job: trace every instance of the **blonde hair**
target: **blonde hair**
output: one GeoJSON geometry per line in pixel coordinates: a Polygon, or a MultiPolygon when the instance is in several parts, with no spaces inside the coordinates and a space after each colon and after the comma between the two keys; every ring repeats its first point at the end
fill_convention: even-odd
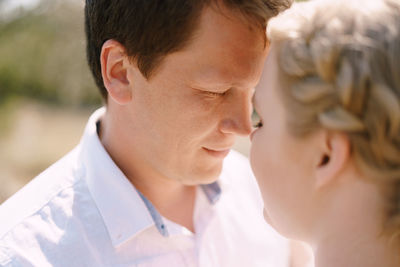
{"type": "Polygon", "coordinates": [[[392,236],[400,237],[400,0],[339,0],[331,1],[317,0],[297,4],[269,22],[268,29],[268,37],[278,49],[278,59],[281,79],[286,85],[281,94],[289,112],[288,126],[291,132],[298,136],[304,136],[321,127],[346,133],[351,141],[352,154],[359,168],[393,191],[388,195],[388,212],[385,228],[390,227],[392,236]]]}

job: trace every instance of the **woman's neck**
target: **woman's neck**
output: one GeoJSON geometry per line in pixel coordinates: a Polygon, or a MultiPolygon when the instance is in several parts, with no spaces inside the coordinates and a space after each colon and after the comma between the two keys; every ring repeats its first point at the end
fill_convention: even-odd
{"type": "Polygon", "coordinates": [[[334,267],[338,266],[345,267],[363,266],[363,267],[400,266],[400,248],[390,244],[390,239],[389,234],[383,232],[383,224],[387,216],[384,211],[384,205],[385,199],[376,185],[367,182],[362,178],[356,177],[354,175],[345,177],[337,187],[332,197],[325,203],[328,203],[323,211],[319,216],[319,222],[314,230],[313,247],[315,257],[316,267],[334,267]]]}
{"type": "Polygon", "coordinates": [[[355,234],[346,234],[348,235],[335,236],[318,244],[314,247],[315,259],[315,267],[337,267],[335,266],[348,267],[360,266],[367,267],[382,267],[380,266],[391,267],[400,266],[400,258],[399,260],[400,249],[398,248],[391,247],[387,238],[381,238],[379,239],[366,236],[355,236],[355,234]]]}

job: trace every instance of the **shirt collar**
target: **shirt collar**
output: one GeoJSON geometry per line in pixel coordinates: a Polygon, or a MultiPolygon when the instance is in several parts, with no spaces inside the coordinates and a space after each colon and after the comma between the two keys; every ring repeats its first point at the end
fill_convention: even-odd
{"type": "MultiPolygon", "coordinates": [[[[81,156],[81,160],[86,172],[85,178],[90,192],[103,219],[114,247],[118,246],[139,233],[152,226],[156,226],[159,232],[164,236],[168,236],[168,232],[161,216],[152,204],[140,192],[139,193],[113,161],[102,145],[97,134],[96,124],[107,110],[103,107],[94,112],[87,123],[81,143],[82,151],[81,156]]],[[[219,199],[221,192],[218,182],[207,185],[200,186],[211,204],[215,204],[219,199]]]]}
{"type": "Polygon", "coordinates": [[[221,194],[221,188],[218,182],[216,180],[216,182],[209,184],[205,185],[201,185],[201,187],[207,198],[210,204],[214,205],[220,198],[221,194]]]}

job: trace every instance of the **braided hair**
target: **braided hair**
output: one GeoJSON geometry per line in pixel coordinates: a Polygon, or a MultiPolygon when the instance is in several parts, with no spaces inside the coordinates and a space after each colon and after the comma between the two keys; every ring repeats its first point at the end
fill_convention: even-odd
{"type": "Polygon", "coordinates": [[[268,38],[278,46],[278,59],[280,79],[286,85],[280,93],[288,111],[288,128],[295,136],[305,136],[319,128],[342,132],[348,135],[351,145],[351,152],[358,167],[374,180],[389,189],[387,196],[387,218],[384,228],[390,232],[392,237],[400,240],[400,0],[338,0],[336,1],[313,1],[306,4],[298,4],[278,17],[271,20],[268,27],[268,38]]]}

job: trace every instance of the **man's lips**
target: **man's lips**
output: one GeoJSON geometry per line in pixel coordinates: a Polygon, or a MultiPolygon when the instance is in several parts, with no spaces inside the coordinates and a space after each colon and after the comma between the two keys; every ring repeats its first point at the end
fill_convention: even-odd
{"type": "Polygon", "coordinates": [[[230,148],[224,149],[211,149],[203,147],[203,148],[209,155],[219,158],[223,158],[227,156],[230,151],[230,148]]]}

